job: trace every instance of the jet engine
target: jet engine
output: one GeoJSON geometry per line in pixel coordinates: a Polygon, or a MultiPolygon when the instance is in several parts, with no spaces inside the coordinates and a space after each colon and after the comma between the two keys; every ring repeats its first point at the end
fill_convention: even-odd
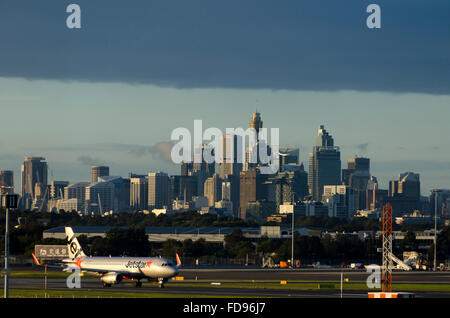
{"type": "Polygon", "coordinates": [[[122,278],[123,277],[119,274],[115,273],[107,273],[101,277],[102,282],[105,284],[118,284],[121,282],[122,278]]]}

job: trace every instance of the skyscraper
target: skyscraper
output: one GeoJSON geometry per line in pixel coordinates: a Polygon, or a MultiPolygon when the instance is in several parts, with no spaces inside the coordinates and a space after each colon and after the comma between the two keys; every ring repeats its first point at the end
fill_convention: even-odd
{"type": "Polygon", "coordinates": [[[143,177],[134,177],[130,179],[130,204],[131,208],[139,210],[148,209],[148,182],[147,178],[143,177]]]}
{"type": "Polygon", "coordinates": [[[275,175],[268,178],[267,182],[266,182],[268,194],[267,199],[275,203],[278,212],[280,205],[282,205],[286,202],[294,203],[304,198],[308,194],[307,181],[306,179],[307,175],[304,171],[298,170],[294,171],[289,171],[279,172],[275,175]]]}
{"type": "Polygon", "coordinates": [[[220,201],[222,197],[222,184],[221,180],[216,173],[214,175],[210,177],[205,181],[204,186],[204,195],[208,200],[208,204],[210,207],[214,207],[216,202],[220,201]]]}
{"type": "Polygon", "coordinates": [[[114,211],[130,211],[130,179],[126,178],[123,178],[119,176],[102,176],[97,178],[99,182],[111,182],[114,186],[114,211]]]}
{"type": "Polygon", "coordinates": [[[169,178],[167,174],[162,172],[158,172],[154,173],[148,173],[148,206],[149,210],[156,209],[161,209],[169,205],[168,199],[169,185],[169,178]]]}
{"type": "Polygon", "coordinates": [[[255,203],[258,201],[266,200],[267,196],[267,186],[265,182],[269,176],[265,174],[261,174],[258,169],[251,169],[253,170],[242,171],[240,174],[240,195],[239,214],[239,218],[246,219],[247,215],[246,216],[247,206],[250,203],[255,203]]]}
{"type": "Polygon", "coordinates": [[[280,171],[284,171],[286,166],[291,165],[298,165],[299,163],[299,158],[300,152],[299,148],[280,148],[279,151],[279,161],[280,171]]]}
{"type": "Polygon", "coordinates": [[[242,154],[238,153],[243,150],[241,146],[242,142],[242,136],[229,134],[222,137],[222,161],[220,164],[220,178],[224,179],[228,175],[239,176],[240,172],[243,166],[242,159],[242,154]],[[241,158],[238,158],[240,154],[241,158]]]}
{"type": "Polygon", "coordinates": [[[88,182],[80,182],[76,183],[70,184],[64,188],[64,199],[66,200],[73,199],[77,199],[78,204],[79,204],[84,208],[86,200],[86,188],[91,184],[88,182]]]}
{"type": "Polygon", "coordinates": [[[322,197],[322,201],[329,204],[330,211],[330,215],[334,217],[343,218],[348,218],[352,217],[355,210],[354,201],[354,191],[351,187],[344,185],[328,185],[324,187],[324,192],[322,197]]]}
{"type": "Polygon", "coordinates": [[[92,166],[91,175],[91,183],[98,182],[98,177],[109,176],[109,167],[107,166],[92,166]]]}
{"type": "Polygon", "coordinates": [[[370,158],[356,157],[348,159],[348,169],[342,169],[342,181],[344,184],[353,188],[355,193],[355,208],[358,210],[365,209],[366,205],[366,192],[368,184],[370,177],[370,158]]]}
{"type": "Polygon", "coordinates": [[[39,183],[41,188],[47,188],[47,164],[44,157],[26,157],[24,162],[21,167],[21,185],[22,207],[26,209],[30,209],[33,201],[35,197],[35,193],[36,183],[39,183]]]}
{"type": "Polygon", "coordinates": [[[109,212],[111,211],[116,212],[118,211],[117,201],[116,203],[114,199],[115,194],[114,192],[115,188],[113,182],[94,182],[85,188],[86,190],[86,195],[87,209],[88,213],[95,213],[93,214],[109,212]]]}
{"type": "Polygon", "coordinates": [[[421,206],[420,201],[421,197],[420,188],[420,175],[412,172],[407,172],[399,174],[399,180],[391,180],[389,184],[389,196],[388,201],[392,206],[394,216],[401,216],[401,215],[414,212],[414,210],[421,210],[421,206]]]}
{"type": "Polygon", "coordinates": [[[325,129],[323,125],[321,125],[318,131],[318,135],[315,140],[315,144],[313,148],[313,152],[309,154],[309,169],[308,182],[309,190],[313,200],[317,201],[321,200],[323,192],[323,187],[326,185],[339,185],[341,182],[341,164],[339,147],[334,146],[334,141],[332,137],[325,129]]]}

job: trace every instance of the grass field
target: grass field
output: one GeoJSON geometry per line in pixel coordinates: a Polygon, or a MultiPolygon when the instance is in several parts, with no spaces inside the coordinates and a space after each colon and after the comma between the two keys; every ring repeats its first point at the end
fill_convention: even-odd
{"type": "Polygon", "coordinates": [[[28,289],[10,289],[9,293],[9,297],[14,298],[208,298],[212,297],[219,298],[223,298],[221,296],[182,294],[160,293],[133,293],[127,292],[105,291],[90,291],[68,290],[47,290],[45,293],[44,290],[28,289]]]}

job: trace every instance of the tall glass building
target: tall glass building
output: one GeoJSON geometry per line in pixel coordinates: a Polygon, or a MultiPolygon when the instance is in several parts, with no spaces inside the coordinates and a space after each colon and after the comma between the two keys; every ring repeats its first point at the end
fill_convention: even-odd
{"type": "Polygon", "coordinates": [[[341,163],[339,147],[334,146],[334,141],[332,137],[325,129],[323,125],[321,125],[318,131],[318,135],[315,139],[315,143],[313,148],[313,152],[309,154],[309,164],[308,185],[310,194],[313,200],[318,201],[322,200],[323,189],[325,185],[337,185],[341,184],[341,163]]]}

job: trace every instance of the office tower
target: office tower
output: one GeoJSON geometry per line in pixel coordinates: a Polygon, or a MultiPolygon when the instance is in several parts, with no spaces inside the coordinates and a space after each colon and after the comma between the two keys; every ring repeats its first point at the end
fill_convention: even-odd
{"type": "Polygon", "coordinates": [[[48,197],[49,195],[48,191],[49,187],[42,184],[40,182],[36,182],[34,188],[34,196],[32,201],[31,210],[37,210],[40,212],[46,211],[47,209],[46,202],[47,204],[48,197]]]}
{"type": "Polygon", "coordinates": [[[30,209],[33,201],[35,197],[35,187],[36,183],[40,183],[41,187],[47,187],[47,164],[44,157],[26,157],[24,162],[21,166],[21,185],[22,207],[25,209],[30,209]]]}
{"type": "Polygon", "coordinates": [[[420,198],[420,175],[412,172],[408,172],[399,174],[399,180],[390,180],[390,196],[392,197],[396,195],[400,194],[406,197],[416,198],[420,198]]]}
{"type": "Polygon", "coordinates": [[[173,203],[174,200],[181,200],[182,198],[180,191],[180,181],[182,176],[180,175],[173,175],[169,177],[168,194],[168,199],[169,203],[173,203]]]}
{"type": "Polygon", "coordinates": [[[280,148],[279,151],[279,167],[280,165],[279,171],[285,171],[285,169],[289,169],[290,166],[295,166],[299,164],[300,151],[299,148],[280,148]]]}
{"type": "Polygon", "coordinates": [[[371,176],[369,180],[367,185],[366,196],[366,209],[369,210],[382,209],[382,206],[387,202],[388,194],[388,190],[385,190],[379,189],[378,185],[377,178],[373,176],[371,176]]]}
{"type": "Polygon", "coordinates": [[[154,173],[148,173],[148,206],[149,210],[156,209],[161,209],[169,206],[168,198],[169,184],[169,179],[167,174],[162,172],[158,172],[154,173]]]}
{"type": "Polygon", "coordinates": [[[91,183],[98,182],[98,177],[109,176],[109,167],[107,166],[92,166],[91,171],[91,183]]]}
{"type": "Polygon", "coordinates": [[[147,174],[137,174],[130,172],[128,175],[128,179],[135,178],[147,178],[147,174]]]}
{"type": "Polygon", "coordinates": [[[62,210],[66,212],[73,212],[71,211],[79,212],[83,211],[84,207],[82,203],[77,199],[75,198],[71,198],[73,199],[60,199],[56,200],[56,208],[55,206],[56,211],[58,211],[62,210]]]}
{"type": "Polygon", "coordinates": [[[232,211],[234,216],[237,217],[239,212],[240,200],[240,175],[227,175],[222,181],[222,200],[229,200],[232,205],[232,211]]]}
{"type": "Polygon", "coordinates": [[[231,203],[232,197],[232,191],[231,193],[232,186],[232,182],[225,180],[224,179],[221,183],[221,189],[222,197],[221,199],[225,201],[230,201],[231,203]]]}
{"type": "Polygon", "coordinates": [[[342,182],[347,185],[359,190],[363,190],[367,188],[367,183],[370,177],[370,158],[357,157],[348,159],[348,169],[342,169],[342,182]]]}
{"type": "Polygon", "coordinates": [[[323,125],[321,125],[318,131],[318,135],[315,140],[313,151],[309,156],[309,169],[308,182],[309,190],[313,200],[317,201],[321,200],[324,185],[339,185],[341,182],[341,164],[339,147],[334,146],[334,141],[332,137],[325,129],[323,125]]]}
{"type": "Polygon", "coordinates": [[[204,187],[204,195],[208,200],[208,204],[211,208],[215,206],[215,202],[220,201],[222,197],[222,184],[221,180],[216,173],[214,175],[205,180],[204,187]]]}
{"type": "Polygon", "coordinates": [[[206,144],[200,145],[194,145],[194,160],[192,168],[193,173],[201,172],[208,177],[212,176],[215,172],[215,159],[211,158],[212,162],[206,162],[206,156],[209,155],[214,158],[215,155],[213,147],[206,144]],[[200,162],[194,162],[198,160],[200,162]]]}
{"type": "Polygon", "coordinates": [[[3,194],[14,193],[14,184],[13,171],[7,170],[0,170],[0,195],[3,194]]]}
{"type": "Polygon", "coordinates": [[[286,202],[293,203],[303,199],[304,197],[308,195],[307,180],[307,174],[303,171],[298,170],[296,171],[289,171],[279,172],[274,176],[269,177],[266,182],[267,188],[267,200],[275,203],[277,211],[279,211],[279,207],[286,202]]]}
{"type": "Polygon", "coordinates": [[[220,178],[224,178],[228,175],[238,176],[242,170],[243,164],[243,160],[242,145],[243,140],[242,136],[228,134],[222,137],[222,161],[220,164],[220,178]]]}
{"type": "Polygon", "coordinates": [[[245,220],[247,216],[246,213],[247,205],[252,202],[254,203],[258,201],[266,200],[267,196],[267,187],[265,183],[269,175],[261,174],[259,169],[251,169],[253,170],[242,171],[240,174],[240,201],[239,208],[238,217],[245,220]]]}
{"type": "Polygon", "coordinates": [[[195,176],[181,176],[180,180],[179,197],[183,199],[186,202],[191,202],[193,197],[194,197],[199,195],[198,188],[198,178],[195,176]]]}
{"type": "Polygon", "coordinates": [[[70,184],[64,188],[64,199],[68,200],[69,199],[77,199],[77,203],[84,207],[85,206],[86,198],[86,188],[91,184],[88,182],[80,182],[76,183],[70,184]]]}
{"type": "Polygon", "coordinates": [[[115,188],[113,182],[95,182],[84,188],[86,189],[86,193],[87,213],[101,214],[112,211],[117,213],[118,207],[114,199],[115,194],[114,192],[115,188]]]}
{"type": "Polygon", "coordinates": [[[148,208],[148,182],[147,178],[143,177],[131,177],[130,180],[130,207],[135,210],[143,210],[148,208]]]}
{"type": "Polygon", "coordinates": [[[194,173],[193,162],[182,162],[181,165],[181,176],[189,176],[193,174],[194,173]]]}
{"type": "Polygon", "coordinates": [[[345,185],[325,185],[322,197],[322,202],[327,203],[330,209],[330,215],[334,217],[343,218],[348,218],[352,217],[355,211],[354,200],[355,197],[353,188],[345,185]]]}
{"type": "Polygon", "coordinates": [[[201,145],[194,145],[194,162],[190,163],[182,163],[181,168],[181,176],[195,176],[197,179],[197,189],[196,191],[198,195],[203,195],[204,187],[204,183],[206,179],[212,176],[215,172],[215,159],[209,158],[213,162],[206,162],[206,156],[208,155],[215,156],[214,149],[210,146],[205,144],[201,145]]]}
{"type": "Polygon", "coordinates": [[[412,172],[407,172],[405,173],[399,174],[399,180],[391,180],[389,184],[389,196],[388,200],[390,204],[391,203],[393,211],[393,216],[400,216],[414,212],[416,210],[420,210],[421,206],[420,201],[421,197],[420,190],[420,175],[412,172]]]}
{"type": "Polygon", "coordinates": [[[431,194],[429,198],[430,205],[429,209],[428,214],[434,217],[435,213],[436,197],[434,196],[437,196],[437,213],[438,217],[448,217],[449,204],[450,198],[450,189],[435,189],[437,190],[431,192],[431,194]]]}
{"type": "Polygon", "coordinates": [[[114,212],[117,211],[121,212],[130,210],[130,179],[119,177],[121,176],[98,176],[98,182],[111,182],[114,186],[114,212]]]}
{"type": "Polygon", "coordinates": [[[67,181],[59,181],[51,180],[49,190],[49,198],[52,199],[63,199],[64,197],[64,190],[69,184],[69,182],[67,181]]]}
{"type": "Polygon", "coordinates": [[[355,208],[358,210],[364,209],[366,206],[366,193],[368,182],[370,178],[370,159],[368,158],[357,157],[348,159],[348,169],[342,169],[342,180],[343,184],[347,185],[353,188],[355,192],[355,208]]]}

